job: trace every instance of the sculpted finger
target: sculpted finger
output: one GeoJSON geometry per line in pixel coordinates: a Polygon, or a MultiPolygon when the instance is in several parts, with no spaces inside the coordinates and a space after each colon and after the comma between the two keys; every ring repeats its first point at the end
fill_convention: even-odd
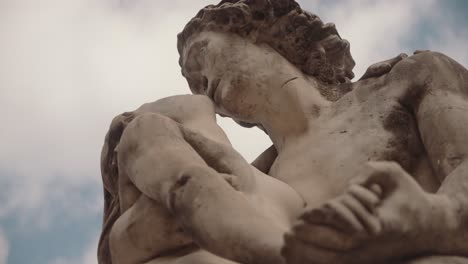
{"type": "Polygon", "coordinates": [[[378,195],[374,192],[360,185],[354,184],[353,184],[349,187],[348,192],[366,207],[369,212],[374,212],[375,208],[380,201],[380,199],[378,195]]]}
{"type": "Polygon", "coordinates": [[[333,251],[321,248],[308,244],[296,239],[291,236],[285,235],[285,245],[281,251],[282,256],[286,259],[286,263],[291,264],[320,264],[341,263],[339,260],[338,254],[333,251]]]}
{"type": "Polygon", "coordinates": [[[371,75],[378,76],[386,73],[391,70],[391,65],[387,62],[382,62],[375,64],[369,68],[369,71],[371,75]]]}
{"type": "Polygon", "coordinates": [[[386,61],[390,66],[391,64],[391,68],[392,68],[399,62],[405,58],[406,58],[409,56],[405,53],[401,53],[395,57],[391,59],[386,61]]]}
{"type": "Polygon", "coordinates": [[[399,180],[395,173],[395,168],[392,166],[396,166],[388,162],[368,162],[364,167],[362,172],[360,176],[356,178],[353,182],[355,184],[361,185],[366,188],[372,190],[379,191],[380,187],[382,195],[380,195],[381,200],[386,197],[395,190],[398,185],[399,180]],[[379,188],[378,188],[374,185],[377,185],[379,188]]]}
{"type": "Polygon", "coordinates": [[[350,195],[346,195],[343,199],[343,204],[350,209],[359,220],[360,222],[370,234],[375,235],[381,232],[381,226],[380,222],[376,216],[372,212],[368,211],[366,207],[357,200],[357,199],[350,195]]]}
{"type": "Polygon", "coordinates": [[[381,187],[377,184],[372,184],[369,186],[369,190],[373,193],[378,197],[382,197],[383,193],[383,191],[381,187]]]}
{"type": "Polygon", "coordinates": [[[369,78],[378,77],[384,74],[389,72],[391,69],[391,65],[385,62],[378,62],[380,63],[376,63],[370,66],[369,67],[364,74],[360,79],[361,80],[367,79],[369,78]]]}
{"type": "Polygon", "coordinates": [[[400,61],[409,56],[403,52],[395,57],[388,60],[376,63],[370,66],[369,67],[364,74],[360,79],[361,80],[368,79],[366,78],[378,77],[383,75],[391,71],[392,68],[400,61]]]}
{"type": "Polygon", "coordinates": [[[346,232],[352,229],[351,224],[346,221],[345,217],[341,216],[338,211],[327,203],[319,208],[315,208],[307,211],[299,218],[309,224],[318,225],[322,225],[330,227],[343,232],[346,232]]]}
{"type": "Polygon", "coordinates": [[[331,218],[331,214],[332,214],[331,210],[328,208],[319,207],[319,208],[310,209],[303,213],[300,217],[300,219],[312,224],[326,224],[329,220],[331,218]]]}
{"type": "Polygon", "coordinates": [[[369,181],[366,186],[374,191],[377,189],[372,186],[372,184],[377,184],[381,189],[383,196],[387,196],[393,192],[397,187],[401,188],[410,189],[421,189],[420,185],[418,184],[416,180],[407,173],[398,163],[394,162],[369,162],[368,165],[374,170],[373,174],[374,181],[369,181]]]}
{"type": "Polygon", "coordinates": [[[375,70],[375,74],[382,74],[382,75],[389,72],[391,70],[392,66],[392,65],[387,62],[379,64],[375,70]]]}
{"type": "Polygon", "coordinates": [[[343,222],[345,229],[347,226],[348,230],[346,231],[357,232],[362,232],[364,229],[363,225],[360,222],[350,209],[345,206],[341,201],[336,200],[332,200],[332,201],[327,202],[327,206],[329,206],[332,210],[336,212],[338,218],[336,219],[343,222]]]}
{"type": "Polygon", "coordinates": [[[335,228],[328,226],[324,225],[320,225],[305,223],[301,223],[293,227],[293,233],[296,239],[297,239],[308,244],[314,245],[322,248],[339,251],[348,250],[356,246],[355,245],[349,235],[342,232],[335,228]]]}

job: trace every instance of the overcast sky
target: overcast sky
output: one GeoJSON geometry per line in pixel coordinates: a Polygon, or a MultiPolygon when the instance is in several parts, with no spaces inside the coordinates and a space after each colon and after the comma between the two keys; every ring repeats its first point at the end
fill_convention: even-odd
{"type": "MultiPolygon", "coordinates": [[[[166,96],[189,93],[188,86],[180,74],[176,44],[176,35],[201,7],[218,1],[200,0],[40,0],[0,0],[0,109],[3,117],[0,132],[0,263],[96,264],[96,248],[102,214],[102,187],[99,166],[99,155],[105,133],[113,116],[166,96]]],[[[301,5],[306,9],[321,16],[324,21],[336,23],[341,36],[351,42],[351,50],[356,61],[355,74],[360,77],[369,64],[392,57],[402,52],[410,53],[416,49],[429,49],[444,52],[467,67],[468,63],[468,1],[458,0],[401,0],[391,1],[301,0],[301,5]]],[[[239,128],[227,119],[219,118],[219,122],[225,129],[237,149],[250,161],[271,144],[268,138],[259,130],[239,128]]]]}

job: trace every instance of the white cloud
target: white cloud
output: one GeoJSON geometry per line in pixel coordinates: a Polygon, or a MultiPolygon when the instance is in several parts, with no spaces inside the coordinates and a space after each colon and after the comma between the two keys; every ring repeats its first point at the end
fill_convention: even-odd
{"type": "MultiPolygon", "coordinates": [[[[4,112],[0,134],[0,167],[4,177],[10,177],[8,190],[0,198],[0,217],[15,213],[23,215],[24,220],[37,213],[41,228],[48,227],[52,208],[58,204],[64,208],[77,204],[83,205],[75,211],[85,214],[97,214],[102,204],[101,199],[93,205],[80,203],[79,196],[70,195],[71,191],[93,184],[100,186],[99,155],[105,132],[113,116],[121,112],[134,109],[143,103],[176,94],[188,93],[187,84],[180,74],[176,44],[176,35],[190,18],[203,6],[218,1],[206,0],[189,1],[113,0],[98,1],[90,0],[2,0],[0,4],[0,89],[0,111],[4,112]]],[[[340,1],[339,6],[330,1],[303,1],[303,7],[317,13],[327,22],[335,22],[341,35],[351,42],[352,52],[357,64],[355,72],[358,77],[374,62],[392,57],[403,51],[412,52],[400,43],[412,37],[414,27],[424,18],[435,16],[440,3],[434,0],[396,1],[340,1]]],[[[268,137],[258,130],[241,128],[228,119],[219,118],[219,122],[228,133],[234,145],[250,161],[270,144],[268,137]]],[[[449,25],[441,23],[434,31],[445,32],[444,38],[431,38],[428,46],[458,58],[467,65],[466,45],[468,37],[453,30],[449,25]]]]}
{"type": "Polygon", "coordinates": [[[0,264],[7,264],[8,257],[9,253],[9,243],[7,238],[4,233],[2,229],[0,229],[0,264]]]}
{"type": "Polygon", "coordinates": [[[49,262],[49,264],[97,264],[97,253],[98,241],[97,239],[92,241],[92,242],[88,244],[88,248],[87,246],[84,251],[79,257],[75,258],[58,257],[49,262]]]}
{"type": "Polygon", "coordinates": [[[97,264],[97,254],[98,240],[95,240],[95,242],[90,244],[92,245],[86,249],[88,250],[86,250],[81,258],[82,261],[79,263],[86,264],[97,264]]]}
{"type": "MultiPolygon", "coordinates": [[[[177,10],[164,11],[155,7],[151,15],[140,17],[134,14],[140,9],[124,9],[94,1],[70,1],[45,0],[39,5],[23,0],[11,5],[1,18],[2,40],[0,44],[0,86],[2,90],[0,109],[11,114],[5,116],[4,126],[0,132],[0,167],[9,169],[24,177],[53,177],[67,174],[71,181],[99,180],[99,155],[104,135],[113,116],[121,112],[134,109],[143,103],[171,95],[189,92],[185,81],[180,74],[176,44],[176,35],[199,8],[210,1],[199,1],[177,10]]],[[[137,1],[143,5],[154,5],[147,1],[137,1]]],[[[176,1],[176,6],[183,7],[180,1],[176,1]]]]}
{"type": "MultiPolygon", "coordinates": [[[[46,230],[57,213],[73,218],[99,214],[103,203],[100,190],[87,200],[78,191],[100,185],[99,155],[105,132],[113,116],[121,112],[131,110],[146,102],[170,95],[188,93],[187,84],[180,74],[176,44],[176,35],[201,7],[218,0],[180,0],[164,1],[142,0],[0,0],[0,111],[4,114],[0,131],[0,217],[15,215],[20,225],[28,225],[33,221],[38,227],[46,230]]],[[[414,34],[414,28],[421,20],[437,16],[438,6],[444,1],[426,0],[374,1],[370,0],[318,1],[303,1],[301,6],[318,14],[327,22],[335,22],[341,35],[350,41],[353,55],[357,63],[356,74],[358,78],[371,63],[392,57],[401,52],[413,52],[401,44],[414,34]]],[[[433,31],[441,34],[427,39],[429,49],[443,51],[468,66],[468,56],[465,45],[468,41],[468,33],[456,31],[444,18],[433,31]]],[[[258,130],[241,128],[228,119],[219,118],[219,122],[228,133],[234,145],[250,161],[271,144],[268,137],[258,130]]],[[[55,263],[95,263],[97,242],[93,241],[78,259],[55,259],[55,263]]],[[[0,264],[8,255],[9,243],[0,229],[0,264]]]]}
{"type": "MultiPolygon", "coordinates": [[[[28,216],[33,212],[42,212],[41,227],[46,227],[49,219],[47,209],[51,203],[64,203],[67,199],[67,193],[61,197],[50,189],[68,190],[91,184],[100,185],[99,156],[105,133],[110,122],[116,114],[134,109],[144,103],[170,95],[188,93],[189,89],[180,72],[176,47],[176,36],[188,20],[195,15],[199,8],[211,2],[207,0],[191,1],[171,1],[171,5],[162,9],[160,1],[137,1],[45,0],[40,2],[29,0],[4,0],[0,9],[0,30],[1,34],[0,51],[0,111],[5,113],[0,134],[0,170],[9,182],[8,195],[1,196],[7,200],[0,207],[0,217],[14,212],[28,216]]],[[[224,119],[219,122],[230,131],[234,142],[250,160],[268,146],[269,139],[262,132],[242,129],[228,120],[224,119]]]]}
{"type": "Polygon", "coordinates": [[[23,179],[11,179],[0,182],[0,200],[5,200],[0,203],[0,220],[7,218],[11,218],[15,219],[16,225],[20,230],[36,230],[52,232],[55,224],[59,224],[65,221],[70,223],[99,218],[103,211],[103,198],[101,186],[94,186],[90,184],[71,184],[64,180],[52,180],[54,181],[43,180],[27,181],[23,179]]]}
{"type": "Polygon", "coordinates": [[[443,23],[448,18],[439,16],[437,19],[440,23],[437,24],[436,29],[438,34],[433,36],[427,40],[427,47],[428,49],[441,52],[449,56],[466,67],[468,67],[468,51],[466,47],[468,40],[468,30],[464,27],[460,28],[458,27],[454,27],[453,24],[443,23]]]}
{"type": "Polygon", "coordinates": [[[416,0],[412,1],[400,0],[391,1],[359,0],[346,0],[337,2],[323,1],[316,1],[318,2],[301,1],[303,6],[320,16],[326,22],[331,22],[335,23],[341,36],[346,39],[351,43],[351,51],[356,63],[355,71],[356,77],[361,77],[368,66],[376,62],[391,58],[403,52],[410,53],[414,51],[407,49],[402,43],[410,39],[415,32],[414,31],[419,22],[437,13],[438,9],[436,0],[416,0]]]}

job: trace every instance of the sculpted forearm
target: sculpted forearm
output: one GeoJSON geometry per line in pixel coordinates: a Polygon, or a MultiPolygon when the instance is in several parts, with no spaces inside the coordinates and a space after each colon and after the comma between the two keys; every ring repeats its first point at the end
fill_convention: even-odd
{"type": "Polygon", "coordinates": [[[434,236],[435,247],[434,251],[444,254],[459,254],[468,256],[468,249],[466,245],[468,241],[468,181],[468,144],[466,131],[468,131],[468,106],[466,84],[468,80],[468,71],[451,59],[441,54],[433,53],[426,53],[416,57],[429,74],[424,80],[424,84],[415,98],[413,105],[422,141],[430,159],[435,173],[441,183],[441,187],[433,197],[434,212],[438,212],[442,214],[441,222],[434,222],[428,217],[428,222],[433,222],[440,225],[432,229],[440,232],[434,236]]]}
{"type": "Polygon", "coordinates": [[[207,166],[204,161],[190,145],[185,142],[179,125],[172,120],[159,114],[149,113],[145,113],[135,118],[127,127],[122,135],[118,148],[118,160],[119,172],[125,173],[132,182],[142,193],[163,205],[168,206],[170,191],[178,181],[181,175],[189,170],[193,166],[207,166]]]}
{"type": "Polygon", "coordinates": [[[184,175],[176,189],[172,190],[171,205],[173,213],[181,219],[184,227],[201,247],[218,255],[235,261],[248,264],[253,263],[283,263],[280,253],[280,249],[283,243],[282,237],[285,231],[280,226],[276,225],[269,215],[265,214],[262,209],[255,206],[248,196],[236,190],[213,171],[200,167],[192,169],[190,173],[184,175]]]}
{"type": "Polygon", "coordinates": [[[435,196],[441,204],[441,207],[444,213],[444,225],[440,225],[445,228],[441,230],[441,234],[438,236],[445,238],[436,240],[437,244],[436,251],[439,253],[444,254],[461,255],[468,256],[468,250],[467,246],[468,240],[468,159],[465,160],[448,175],[443,182],[441,187],[435,196]]]}
{"type": "Polygon", "coordinates": [[[123,134],[119,147],[119,170],[124,171],[139,190],[144,194],[162,205],[171,212],[174,218],[181,222],[184,230],[189,233],[193,240],[203,248],[225,258],[244,263],[282,263],[280,252],[284,230],[274,224],[270,216],[254,205],[249,198],[252,194],[252,188],[255,184],[250,166],[239,154],[223,145],[188,130],[183,130],[174,122],[162,116],[154,114],[145,114],[130,123],[123,134]]]}

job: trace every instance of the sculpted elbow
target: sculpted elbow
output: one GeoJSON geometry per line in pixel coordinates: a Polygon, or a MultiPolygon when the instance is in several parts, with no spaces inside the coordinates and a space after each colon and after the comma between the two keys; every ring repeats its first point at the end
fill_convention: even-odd
{"type": "Polygon", "coordinates": [[[210,168],[195,165],[187,167],[173,183],[169,190],[169,194],[167,198],[167,205],[170,211],[176,214],[193,214],[195,209],[200,208],[195,205],[198,197],[208,190],[215,180],[219,177],[217,172],[210,168]]]}

